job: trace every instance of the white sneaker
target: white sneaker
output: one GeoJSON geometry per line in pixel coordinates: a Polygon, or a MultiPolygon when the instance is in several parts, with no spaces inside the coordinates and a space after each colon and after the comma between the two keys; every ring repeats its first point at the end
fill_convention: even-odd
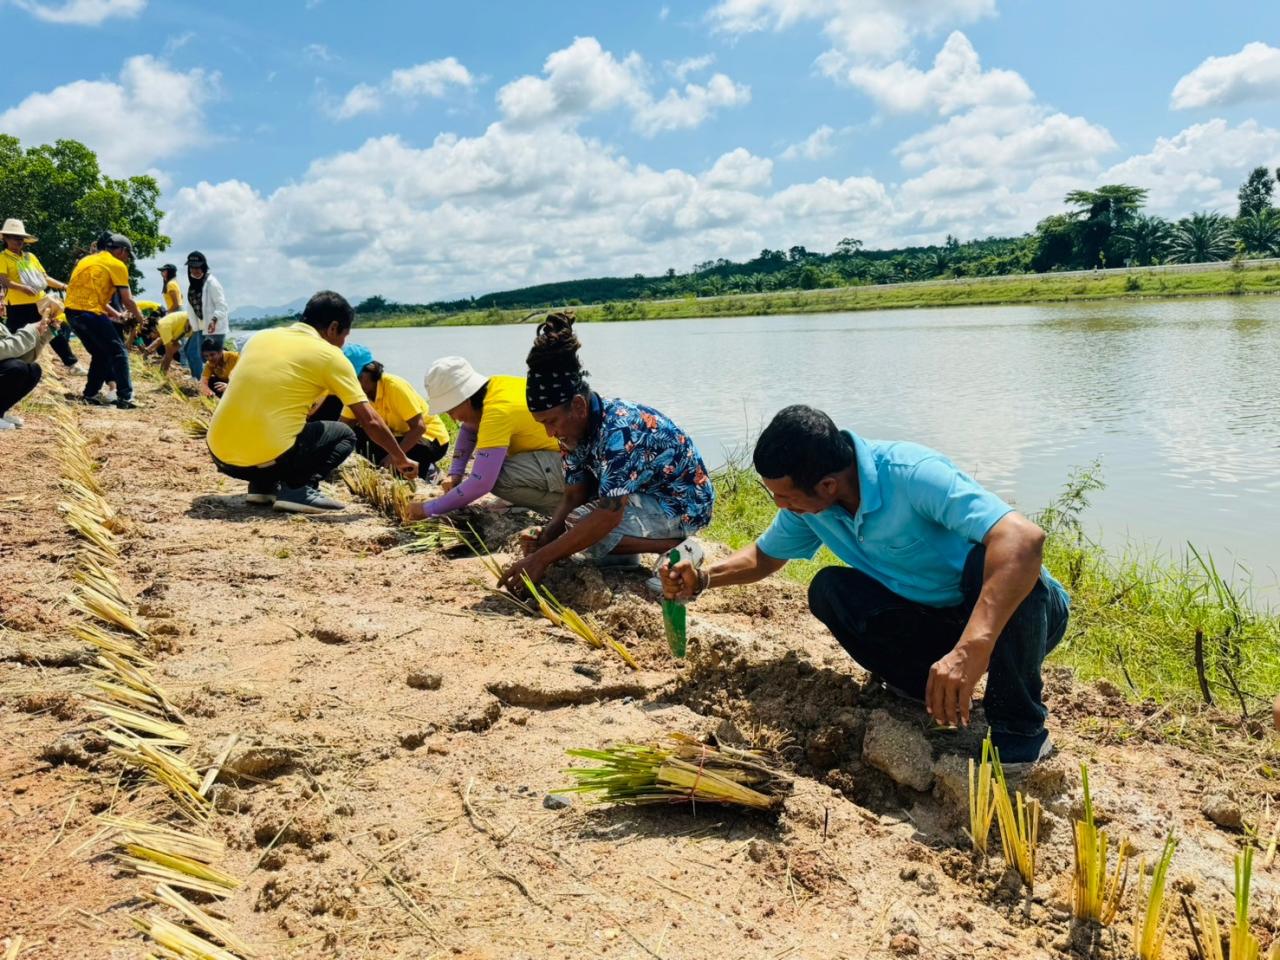
{"type": "Polygon", "coordinates": [[[104,388],[99,393],[100,397],[109,403],[115,403],[118,399],[116,390],[104,388]]]}
{"type": "Polygon", "coordinates": [[[66,368],[67,370],[72,373],[80,375],[87,375],[88,369],[78,362],[73,365],[66,368]]]}
{"type": "Polygon", "coordinates": [[[0,418],[0,431],[4,431],[17,429],[15,425],[12,422],[5,418],[0,418]]]}
{"type": "Polygon", "coordinates": [[[0,418],[0,420],[6,421],[16,428],[22,428],[26,422],[19,415],[12,413],[8,413],[0,418]]]}

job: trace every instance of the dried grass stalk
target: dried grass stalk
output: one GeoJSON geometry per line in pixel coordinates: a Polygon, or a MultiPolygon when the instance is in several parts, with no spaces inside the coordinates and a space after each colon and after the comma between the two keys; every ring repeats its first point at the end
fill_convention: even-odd
{"type": "Polygon", "coordinates": [[[150,915],[142,918],[131,918],[134,925],[147,936],[172,954],[185,960],[240,960],[236,955],[213,944],[181,926],[159,916],[150,915]]]}
{"type": "Polygon", "coordinates": [[[1026,799],[1020,790],[1011,798],[998,751],[993,744],[990,757],[995,783],[993,789],[993,803],[1002,846],[1002,853],[1006,863],[1015,868],[1029,891],[1034,890],[1034,882],[1041,807],[1036,799],[1026,799]]]}
{"type": "Polygon", "coordinates": [[[218,840],[201,836],[166,826],[115,815],[103,814],[96,817],[102,824],[118,831],[126,843],[145,847],[205,863],[212,863],[225,854],[225,844],[218,840]]]}
{"type": "Polygon", "coordinates": [[[251,958],[258,955],[253,949],[236,935],[228,923],[213,916],[188,900],[175,890],[164,884],[159,884],[149,898],[157,903],[169,906],[181,913],[191,924],[208,936],[219,941],[242,957],[251,958]]]}
{"type": "Polygon", "coordinates": [[[570,768],[565,771],[576,782],[565,791],[595,795],[595,801],[631,804],[676,803],[710,803],[736,805],[761,810],[778,810],[793,787],[790,780],[770,764],[772,758],[761,752],[709,745],[682,734],[672,734],[664,744],[617,743],[601,750],[577,749],[566,751],[571,756],[598,762],[599,766],[570,768]]]}
{"type": "Polygon", "coordinates": [[[124,853],[117,853],[117,859],[125,866],[134,872],[174,886],[221,897],[240,886],[239,880],[195,859],[158,850],[143,845],[129,843],[124,848],[124,853]]]}

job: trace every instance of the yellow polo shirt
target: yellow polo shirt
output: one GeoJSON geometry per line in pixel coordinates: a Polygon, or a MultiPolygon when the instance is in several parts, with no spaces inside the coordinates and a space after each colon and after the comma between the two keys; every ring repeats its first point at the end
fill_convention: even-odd
{"type": "Polygon", "coordinates": [[[163,297],[167,311],[171,312],[179,309],[182,304],[182,297],[179,286],[175,278],[168,281],[165,285],[163,292],[163,297]]]}
{"type": "Polygon", "coordinates": [[[535,451],[559,451],[559,445],[533,417],[527,407],[525,377],[495,376],[489,379],[484,401],[475,449],[505,448],[509,456],[535,451]]]}
{"type": "Polygon", "coordinates": [[[0,251],[0,267],[11,283],[22,283],[39,287],[35,295],[27,294],[10,286],[5,300],[9,305],[18,306],[37,303],[44,294],[44,268],[34,253],[26,250],[20,255],[15,255],[6,248],[0,251]]]}
{"type": "Polygon", "coordinates": [[[152,313],[158,313],[161,305],[157,302],[153,301],[135,299],[135,303],[142,314],[146,315],[152,313]]]}
{"type": "Polygon", "coordinates": [[[351,365],[339,349],[326,342],[312,326],[299,322],[287,327],[267,330],[254,335],[242,350],[234,375],[214,414],[206,439],[213,456],[232,466],[258,466],[276,459],[293,445],[306,422],[308,412],[317,401],[328,395],[335,395],[346,405],[368,402],[351,365]]]}
{"type": "MultiPolygon", "coordinates": [[[[378,383],[376,397],[372,402],[373,408],[384,421],[392,434],[399,438],[409,432],[409,421],[420,414],[423,418],[425,427],[424,440],[435,440],[447,446],[449,441],[447,428],[439,417],[430,414],[427,403],[405,379],[385,372],[378,383]]],[[[342,418],[351,421],[355,419],[349,406],[343,409],[342,418]]]]}
{"type": "Polygon", "coordinates": [[[190,326],[188,314],[184,311],[169,313],[157,320],[157,332],[163,344],[167,346],[178,340],[186,334],[190,326]]]}
{"type": "Polygon", "coordinates": [[[222,362],[216,365],[210,361],[205,361],[202,371],[202,380],[207,383],[214,380],[228,381],[233,370],[239,362],[240,356],[238,352],[225,349],[222,353],[222,362]]]}
{"type": "Polygon", "coordinates": [[[68,311],[77,310],[104,315],[117,289],[129,287],[128,265],[107,251],[103,251],[83,257],[73,269],[65,299],[65,306],[68,311]]]}

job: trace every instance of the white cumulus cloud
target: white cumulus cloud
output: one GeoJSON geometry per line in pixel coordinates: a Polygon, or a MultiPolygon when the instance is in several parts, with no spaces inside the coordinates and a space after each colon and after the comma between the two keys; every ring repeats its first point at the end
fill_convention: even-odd
{"type": "Polygon", "coordinates": [[[94,26],[113,18],[132,18],[137,16],[146,8],[147,0],[67,0],[61,3],[42,3],[35,0],[12,0],[14,5],[41,20],[51,23],[94,26]]]}
{"type": "Polygon", "coordinates": [[[45,92],[31,94],[0,115],[0,128],[31,146],[73,137],[96,151],[104,171],[115,176],[136,174],[207,139],[203,106],[217,93],[218,77],[196,69],[182,73],[148,54],[126,59],[117,81],[75,81],[45,92]],[[165,123],[156,123],[156,117],[165,117],[165,123]]]}
{"type": "Polygon", "coordinates": [[[780,156],[783,161],[804,160],[816,160],[824,158],[833,154],[835,149],[831,142],[835,131],[830,125],[821,125],[802,141],[789,145],[780,156]]]}
{"type": "Polygon", "coordinates": [[[1179,217],[1203,208],[1234,215],[1238,188],[1254,167],[1262,165],[1272,168],[1280,166],[1280,130],[1249,120],[1233,126],[1223,119],[1218,118],[1190,126],[1171,137],[1158,138],[1152,149],[1115,164],[1103,173],[1102,182],[1125,182],[1151,190],[1148,203],[1151,209],[1166,216],[1179,217]]]}
{"type": "Polygon", "coordinates": [[[720,0],[708,15],[714,25],[725,33],[738,34],[768,29],[783,30],[805,21],[817,21],[836,51],[858,58],[886,60],[903,52],[916,36],[933,33],[953,25],[967,23],[994,15],[996,8],[995,0],[720,0]]]}
{"type": "Polygon", "coordinates": [[[689,76],[707,69],[715,62],[715,54],[707,54],[702,56],[686,58],[676,62],[668,61],[663,65],[671,75],[679,82],[684,83],[689,76]]]}
{"type": "Polygon", "coordinates": [[[453,56],[442,59],[426,62],[409,67],[396,69],[379,85],[360,83],[351,88],[341,101],[326,105],[327,112],[336,119],[344,120],[382,109],[389,97],[395,97],[407,102],[420,99],[439,99],[445,97],[453,87],[471,90],[477,82],[473,74],[453,56]]]}
{"type": "Polygon", "coordinates": [[[1237,53],[1225,56],[1211,56],[1177,82],[1171,96],[1171,104],[1174,109],[1185,109],[1231,105],[1251,100],[1280,100],[1280,49],[1261,42],[1249,42],[1237,53]]]}
{"type": "Polygon", "coordinates": [[[945,115],[967,108],[984,105],[1025,103],[1035,99],[1031,89],[1017,72],[1000,69],[983,70],[977,52],[963,33],[956,31],[951,33],[935,58],[931,69],[923,71],[903,61],[898,61],[882,66],[855,64],[844,73],[845,80],[866,93],[881,106],[896,113],[935,110],[945,115]]]}
{"type": "Polygon", "coordinates": [[[544,124],[574,125],[591,115],[623,107],[631,111],[635,128],[646,137],[660,132],[698,126],[719,109],[743,105],[750,101],[750,89],[718,72],[704,84],[686,83],[682,90],[670,89],[659,99],[650,90],[649,71],[642,57],[633,52],[620,60],[602,47],[595,37],[579,37],[568,47],[553,53],[545,60],[542,77],[526,75],[503,86],[496,95],[507,125],[523,128],[544,124]]]}

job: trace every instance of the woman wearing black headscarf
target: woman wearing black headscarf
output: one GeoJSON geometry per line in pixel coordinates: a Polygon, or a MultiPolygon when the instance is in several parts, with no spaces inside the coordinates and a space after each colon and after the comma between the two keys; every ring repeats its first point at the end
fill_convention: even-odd
{"type": "Polygon", "coordinates": [[[204,254],[193,250],[186,259],[189,283],[187,294],[188,314],[194,331],[187,341],[184,351],[184,359],[194,378],[199,379],[203,369],[202,349],[205,339],[211,339],[221,350],[229,329],[229,311],[227,301],[221,284],[209,271],[208,263],[204,254]]]}

